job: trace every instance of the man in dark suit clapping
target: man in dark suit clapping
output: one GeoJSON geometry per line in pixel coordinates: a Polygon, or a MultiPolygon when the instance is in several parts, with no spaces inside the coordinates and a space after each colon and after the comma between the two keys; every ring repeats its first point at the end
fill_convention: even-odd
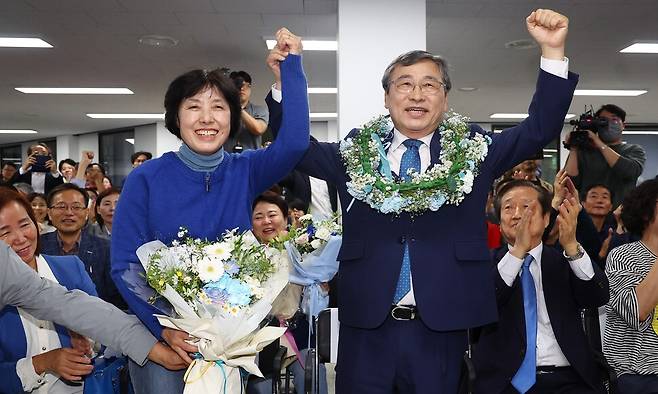
{"type": "Polygon", "coordinates": [[[526,180],[513,180],[501,187],[495,205],[501,222],[501,230],[510,247],[500,251],[499,255],[503,255],[494,268],[499,321],[484,328],[472,355],[477,375],[475,392],[491,394],[502,393],[604,393],[603,380],[582,327],[580,313],[581,308],[594,308],[606,304],[609,298],[608,282],[602,270],[594,263],[576,240],[577,217],[581,208],[574,197],[565,200],[559,208],[557,223],[563,253],[542,243],[542,235],[549,222],[550,198],[546,190],[526,180]]]}

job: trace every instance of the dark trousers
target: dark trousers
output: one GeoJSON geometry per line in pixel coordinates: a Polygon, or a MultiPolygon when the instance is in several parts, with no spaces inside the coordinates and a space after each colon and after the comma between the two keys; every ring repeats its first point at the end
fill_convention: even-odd
{"type": "Polygon", "coordinates": [[[362,329],[340,324],[338,362],[336,368],[336,394],[371,394],[410,393],[455,394],[457,390],[463,356],[467,344],[466,331],[437,332],[426,327],[420,319],[408,321],[398,321],[389,316],[381,326],[375,329],[362,329]]]}
{"type": "Polygon", "coordinates": [[[622,374],[624,375],[619,376],[617,382],[617,394],[653,394],[658,393],[658,376],[655,375],[622,374]]]}
{"type": "MultiPolygon", "coordinates": [[[[601,387],[594,389],[586,384],[583,380],[572,367],[558,369],[547,373],[538,373],[535,385],[526,394],[600,394],[606,392],[601,381],[601,387]]],[[[518,394],[518,391],[510,385],[503,393],[506,394],[518,394]]]]}

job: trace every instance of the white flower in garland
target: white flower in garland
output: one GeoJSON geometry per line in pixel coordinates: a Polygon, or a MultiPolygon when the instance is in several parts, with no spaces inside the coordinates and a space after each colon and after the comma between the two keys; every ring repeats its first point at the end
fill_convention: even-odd
{"type": "Polygon", "coordinates": [[[398,179],[391,179],[380,172],[380,162],[387,159],[381,157],[382,140],[390,133],[392,126],[386,116],[380,116],[369,122],[354,136],[341,142],[340,151],[350,178],[346,185],[349,193],[356,199],[364,202],[383,213],[394,213],[409,212],[413,214],[419,214],[428,210],[435,211],[445,204],[458,205],[472,191],[474,180],[477,175],[479,165],[485,158],[488,152],[488,146],[491,142],[490,137],[479,134],[472,135],[466,117],[450,112],[438,128],[441,138],[440,162],[435,165],[422,174],[415,172],[411,175],[411,180],[406,182],[398,179]]]}

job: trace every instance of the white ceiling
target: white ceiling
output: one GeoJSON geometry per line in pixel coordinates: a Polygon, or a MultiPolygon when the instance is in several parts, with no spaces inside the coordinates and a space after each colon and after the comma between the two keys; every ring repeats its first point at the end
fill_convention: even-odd
{"type": "MultiPolygon", "coordinates": [[[[264,63],[266,52],[263,36],[271,36],[276,29],[284,25],[305,38],[334,39],[337,31],[337,1],[326,0],[0,0],[0,36],[40,37],[53,45],[51,49],[0,48],[0,129],[31,128],[39,131],[38,138],[103,130],[145,123],[132,120],[102,120],[86,118],[85,113],[161,113],[164,93],[169,82],[177,75],[193,68],[225,67],[248,70],[255,79],[254,101],[261,103],[272,79],[264,63]],[[128,87],[136,93],[129,96],[90,96],[26,95],[13,90],[16,86],[73,87],[128,87]],[[179,40],[178,46],[170,48],[147,47],[138,43],[139,37],[148,34],[167,35],[179,40]]],[[[526,112],[538,63],[538,50],[511,50],[504,47],[507,41],[528,38],[523,19],[534,7],[552,8],[568,15],[571,21],[567,52],[572,70],[581,74],[579,88],[646,89],[650,93],[634,98],[575,97],[570,113],[580,113],[586,104],[598,105],[612,101],[628,110],[628,122],[658,122],[658,55],[620,54],[619,50],[636,41],[658,41],[658,2],[651,0],[608,1],[604,0],[555,1],[487,0],[427,1],[427,34],[428,50],[446,57],[451,66],[454,89],[449,97],[452,108],[482,122],[488,122],[492,112],[526,112]],[[456,89],[465,86],[478,87],[477,92],[465,93],[456,89]]],[[[306,51],[304,61],[310,87],[336,87],[336,53],[306,51]]],[[[311,95],[312,112],[336,112],[335,95],[311,95]]],[[[34,139],[35,136],[1,135],[0,144],[34,139]]]]}

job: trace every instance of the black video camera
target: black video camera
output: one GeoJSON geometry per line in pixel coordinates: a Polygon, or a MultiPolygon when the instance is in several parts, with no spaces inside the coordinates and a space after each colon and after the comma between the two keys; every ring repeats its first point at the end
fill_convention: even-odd
{"type": "Polygon", "coordinates": [[[593,147],[587,131],[589,130],[597,134],[608,127],[608,119],[596,116],[594,117],[592,107],[584,113],[580,115],[578,120],[571,120],[569,123],[574,126],[574,130],[570,134],[569,145],[564,147],[568,149],[573,146],[579,149],[593,149],[593,147]]]}

